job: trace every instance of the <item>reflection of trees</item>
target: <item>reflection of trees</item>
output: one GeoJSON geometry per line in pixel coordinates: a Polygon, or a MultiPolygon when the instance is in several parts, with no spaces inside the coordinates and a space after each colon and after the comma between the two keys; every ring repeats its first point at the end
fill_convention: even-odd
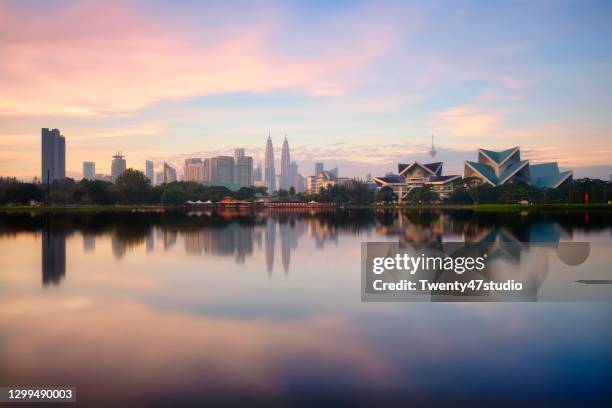
{"type": "Polygon", "coordinates": [[[512,212],[483,212],[471,210],[420,209],[402,210],[308,210],[303,211],[249,210],[236,211],[189,213],[178,211],[150,212],[127,212],[121,211],[69,213],[0,213],[0,237],[26,231],[43,231],[43,280],[45,284],[59,282],[65,273],[65,239],[77,230],[82,234],[84,252],[96,251],[96,238],[102,235],[110,237],[112,252],[116,258],[124,257],[128,250],[146,246],[146,251],[153,251],[156,246],[168,251],[182,236],[187,254],[222,256],[234,256],[237,262],[243,262],[253,253],[255,244],[263,251],[267,270],[273,273],[277,233],[280,238],[280,254],[283,270],[287,273],[291,266],[291,252],[298,248],[299,238],[306,234],[318,248],[323,248],[326,242],[337,242],[344,235],[368,235],[373,231],[408,243],[443,242],[450,235],[469,242],[486,242],[496,247],[495,252],[507,258],[515,257],[521,251],[514,248],[516,242],[536,242],[554,245],[562,238],[570,239],[575,231],[596,231],[612,227],[612,212],[604,210],[586,212],[582,211],[560,210],[512,212]]]}

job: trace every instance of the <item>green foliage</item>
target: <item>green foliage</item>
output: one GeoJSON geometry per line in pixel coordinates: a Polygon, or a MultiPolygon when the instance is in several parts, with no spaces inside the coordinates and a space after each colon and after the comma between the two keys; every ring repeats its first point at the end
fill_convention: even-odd
{"type": "Polygon", "coordinates": [[[151,189],[150,180],[140,171],[129,168],[118,177],[115,183],[116,188],[122,203],[129,203],[140,204],[148,202],[151,194],[151,189]]]}
{"type": "Polygon", "coordinates": [[[408,202],[418,204],[429,204],[434,203],[440,201],[438,193],[434,191],[428,186],[424,186],[424,187],[412,189],[408,194],[407,199],[408,202]]]}
{"type": "Polygon", "coordinates": [[[397,198],[392,188],[387,186],[386,186],[379,189],[376,194],[376,202],[389,203],[393,202],[398,199],[397,198]]]}
{"type": "Polygon", "coordinates": [[[14,178],[4,178],[0,177],[0,204],[28,204],[31,200],[39,202],[43,200],[43,192],[39,184],[31,183],[23,183],[14,178]]]}

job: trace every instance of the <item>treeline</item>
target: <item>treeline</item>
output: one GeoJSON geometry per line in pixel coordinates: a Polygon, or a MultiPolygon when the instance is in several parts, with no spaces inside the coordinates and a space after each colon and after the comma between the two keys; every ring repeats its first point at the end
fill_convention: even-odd
{"type": "MultiPolygon", "coordinates": [[[[189,200],[196,200],[217,202],[227,196],[243,200],[254,200],[258,194],[266,195],[266,187],[249,187],[233,192],[222,186],[206,186],[193,182],[174,182],[152,187],[149,181],[142,172],[128,168],[114,183],[102,181],[82,180],[78,182],[68,178],[53,182],[50,187],[45,184],[21,182],[13,178],[0,178],[0,205],[13,204],[24,204],[47,201],[51,204],[98,204],[103,205],[126,204],[153,204],[180,205],[189,200]]],[[[587,195],[590,203],[607,203],[612,201],[612,183],[596,179],[582,179],[574,180],[556,189],[541,189],[527,183],[519,181],[510,182],[498,187],[478,183],[472,179],[463,179],[456,183],[450,196],[442,199],[438,193],[429,187],[415,188],[406,197],[405,202],[415,204],[447,203],[452,204],[487,204],[494,203],[507,204],[525,201],[532,203],[584,203],[587,195]]],[[[397,201],[397,197],[389,186],[374,191],[368,184],[355,180],[351,180],[344,184],[323,188],[316,194],[296,193],[293,189],[286,191],[280,190],[274,199],[283,200],[312,201],[327,203],[359,205],[367,205],[377,203],[392,203],[397,201]]]]}
{"type": "Polygon", "coordinates": [[[128,168],[114,183],[97,180],[83,180],[76,182],[69,178],[53,182],[49,187],[45,184],[21,182],[13,178],[0,178],[0,205],[13,204],[20,204],[24,205],[34,202],[43,202],[48,200],[49,204],[93,204],[104,205],[127,204],[155,204],[178,205],[184,204],[187,200],[198,201],[219,201],[227,196],[238,199],[253,199],[257,193],[265,194],[266,188],[243,188],[234,192],[222,186],[206,186],[193,182],[174,182],[152,187],[150,182],[142,172],[128,168]]]}

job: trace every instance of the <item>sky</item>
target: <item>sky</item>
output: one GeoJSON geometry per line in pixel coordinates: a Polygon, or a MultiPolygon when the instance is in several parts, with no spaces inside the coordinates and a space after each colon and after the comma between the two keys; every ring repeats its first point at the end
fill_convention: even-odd
{"type": "Polygon", "coordinates": [[[314,173],[314,162],[323,161],[327,168],[340,167],[340,176],[359,177],[397,171],[397,162],[426,161],[433,133],[439,160],[444,161],[446,174],[462,174],[464,160],[476,160],[476,148],[502,149],[520,145],[524,157],[534,162],[558,161],[561,167],[575,169],[577,176],[608,177],[612,170],[612,2],[608,1],[355,1],[246,2],[156,1],[5,1],[0,2],[0,175],[29,179],[40,174],[40,128],[59,128],[66,138],[67,174],[80,179],[83,161],[96,161],[96,173],[110,173],[111,156],[118,150],[125,154],[128,166],[143,170],[145,160],[168,161],[181,169],[184,158],[232,154],[235,147],[245,147],[256,163],[263,158],[266,138],[271,133],[278,161],[283,137],[288,136],[292,157],[304,177],[314,173]]]}

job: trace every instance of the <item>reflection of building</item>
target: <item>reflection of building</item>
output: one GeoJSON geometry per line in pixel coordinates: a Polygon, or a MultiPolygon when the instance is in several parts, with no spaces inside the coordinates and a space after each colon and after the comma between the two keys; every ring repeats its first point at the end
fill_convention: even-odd
{"type": "Polygon", "coordinates": [[[83,248],[84,252],[93,252],[95,251],[95,247],[96,241],[95,235],[91,234],[83,233],[83,248]]]}
{"type": "Polygon", "coordinates": [[[65,275],[66,269],[66,237],[65,233],[52,231],[48,228],[42,230],[42,282],[44,286],[51,284],[57,285],[65,275]]]}
{"type": "Polygon", "coordinates": [[[521,180],[532,184],[541,188],[556,188],[572,178],[572,171],[560,172],[556,162],[546,163],[534,165],[530,165],[527,160],[521,160],[520,151],[519,146],[501,151],[495,151],[482,149],[478,149],[478,162],[465,161],[464,177],[474,177],[481,180],[482,183],[487,183],[493,186],[499,186],[511,180],[521,180]]]}
{"type": "Polygon", "coordinates": [[[276,224],[272,217],[268,217],[265,229],[265,243],[264,241],[265,249],[266,266],[269,275],[271,275],[273,270],[274,260],[275,243],[276,231],[276,224]]]}
{"type": "Polygon", "coordinates": [[[279,225],[279,232],[281,243],[281,258],[285,274],[287,274],[289,269],[290,262],[291,242],[291,225],[287,222],[280,222],[279,225]]]}
{"type": "Polygon", "coordinates": [[[448,196],[452,192],[453,182],[461,178],[461,175],[442,175],[443,162],[422,164],[417,161],[407,164],[398,164],[399,175],[390,174],[380,177],[373,177],[379,187],[391,187],[401,203],[412,189],[417,188],[429,187],[443,198],[448,196]]]}
{"type": "Polygon", "coordinates": [[[111,178],[112,182],[116,181],[118,177],[126,171],[126,162],[123,155],[119,151],[113,158],[111,165],[111,178]]]}
{"type": "Polygon", "coordinates": [[[41,128],[41,182],[52,182],[56,180],[62,180],[65,176],[65,139],[58,129],[41,128]]]}

